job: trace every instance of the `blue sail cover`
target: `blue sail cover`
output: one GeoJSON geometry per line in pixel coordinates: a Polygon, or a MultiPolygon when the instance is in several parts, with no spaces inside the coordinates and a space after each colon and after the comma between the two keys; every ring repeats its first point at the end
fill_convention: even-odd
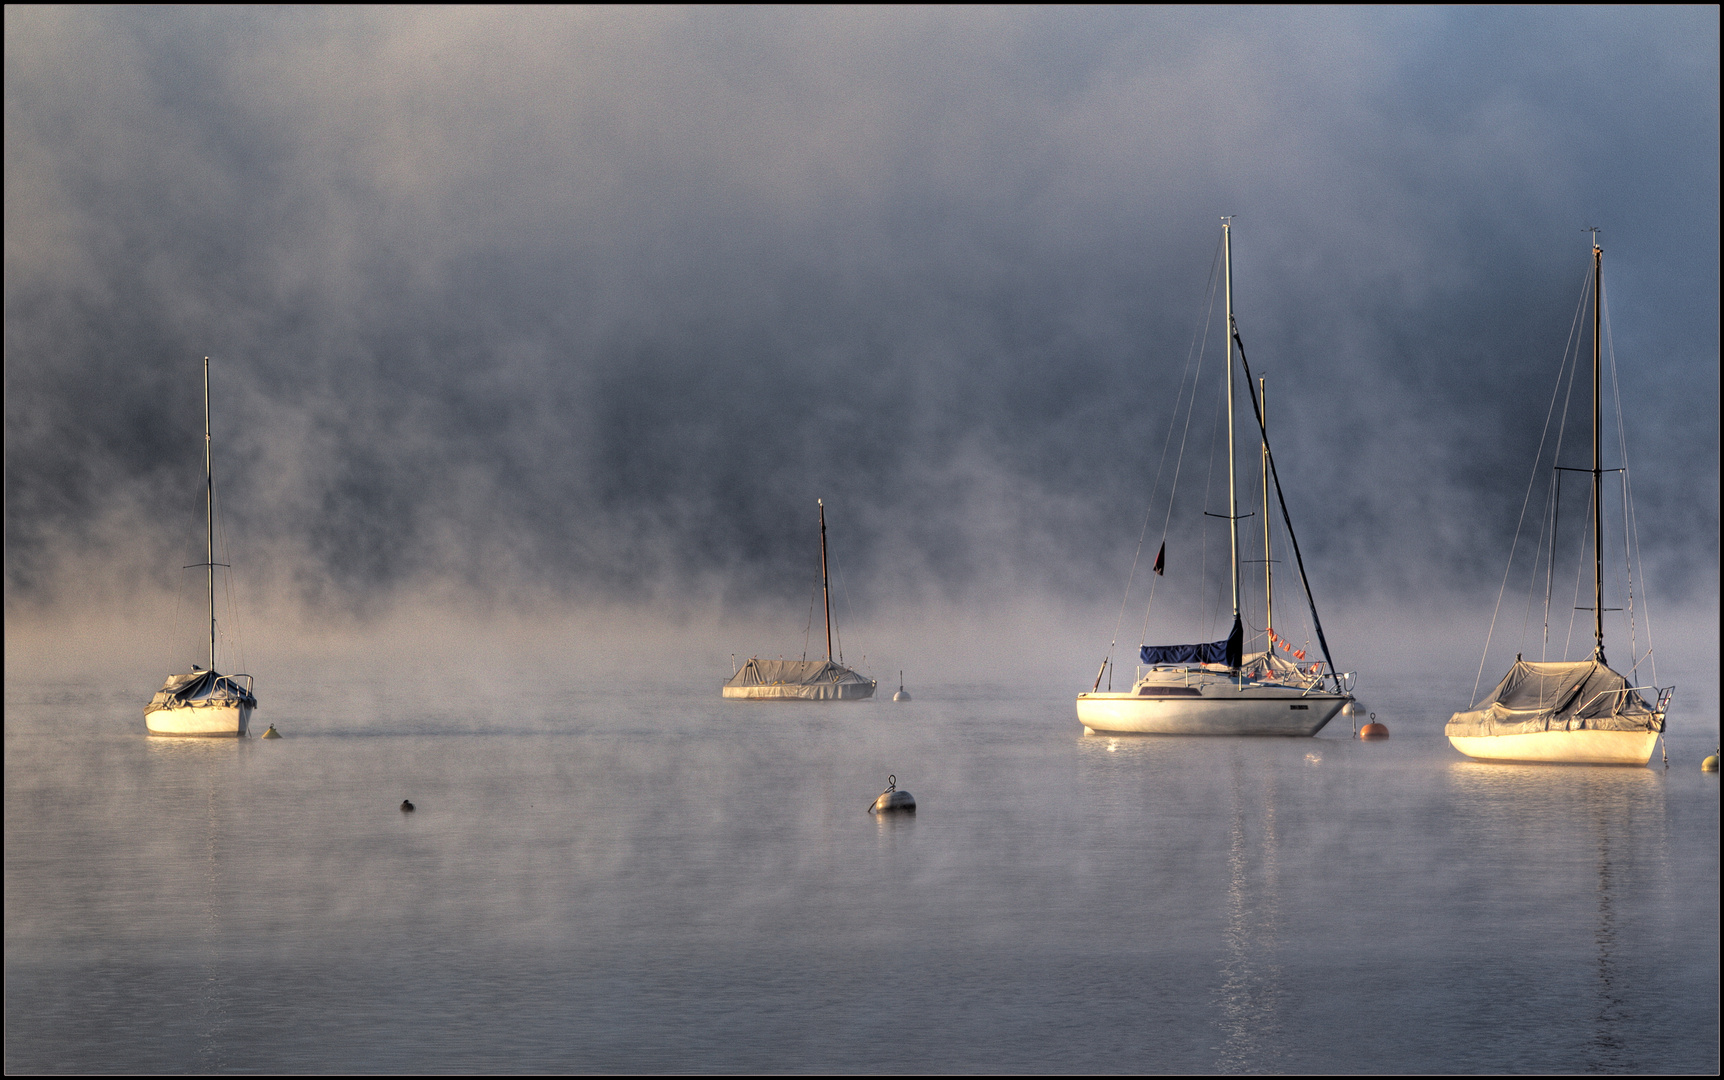
{"type": "Polygon", "coordinates": [[[1142,663],[1149,665],[1227,664],[1227,640],[1210,643],[1158,646],[1143,645],[1139,648],[1142,663]]]}
{"type": "Polygon", "coordinates": [[[1141,662],[1148,665],[1217,664],[1238,667],[1242,660],[1243,635],[1242,626],[1236,621],[1228,639],[1210,643],[1162,646],[1140,645],[1141,662]]]}

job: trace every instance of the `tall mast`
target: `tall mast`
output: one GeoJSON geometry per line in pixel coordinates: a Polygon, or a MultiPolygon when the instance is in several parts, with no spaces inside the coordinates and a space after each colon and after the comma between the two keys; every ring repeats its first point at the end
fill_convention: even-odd
{"type": "Polygon", "coordinates": [[[1240,622],[1240,577],[1234,426],[1234,382],[1232,365],[1235,331],[1234,325],[1231,262],[1230,217],[1223,217],[1226,277],[1226,312],[1228,339],[1227,347],[1226,390],[1228,445],[1229,499],[1228,515],[1230,535],[1232,608],[1235,626],[1240,622]]]}
{"type": "Polygon", "coordinates": [[[1604,664],[1602,575],[1601,428],[1601,279],[1602,249],[1597,242],[1597,230],[1593,229],[1594,293],[1593,344],[1593,407],[1592,470],[1592,495],[1594,526],[1595,586],[1594,607],[1595,617],[1595,660],[1604,664]]]}
{"type": "Polygon", "coordinates": [[[216,628],[213,572],[214,568],[213,555],[213,473],[211,451],[209,360],[206,355],[204,359],[204,431],[206,470],[206,566],[208,594],[210,636],[210,671],[216,670],[216,628]]]}
{"type": "Polygon", "coordinates": [[[816,499],[819,507],[823,596],[825,600],[826,634],[828,661],[832,662],[832,640],[829,583],[827,563],[826,527],[824,521],[823,499],[816,499]]]}
{"type": "MultiPolygon", "coordinates": [[[[1268,492],[1269,488],[1269,475],[1268,452],[1266,437],[1266,397],[1265,378],[1259,377],[1259,401],[1264,423],[1264,440],[1261,447],[1262,467],[1262,495],[1264,538],[1265,592],[1266,598],[1266,627],[1273,628],[1271,546],[1268,492]]],[[[1274,649],[1274,638],[1266,637],[1266,652],[1272,656],[1274,649]]]]}

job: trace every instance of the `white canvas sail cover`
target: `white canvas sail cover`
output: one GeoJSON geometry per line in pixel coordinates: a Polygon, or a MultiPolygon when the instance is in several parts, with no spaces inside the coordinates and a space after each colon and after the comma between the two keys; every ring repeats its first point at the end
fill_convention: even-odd
{"type": "Polygon", "coordinates": [[[1297,664],[1278,654],[1265,652],[1243,654],[1240,673],[1253,678],[1276,681],[1292,685],[1320,685],[1322,665],[1321,661],[1305,665],[1297,664]]]}
{"type": "Polygon", "coordinates": [[[830,660],[803,661],[766,660],[752,658],[724,685],[723,692],[725,697],[772,698],[812,700],[831,700],[871,697],[877,682],[830,660]]]}
{"type": "Polygon", "coordinates": [[[1517,660],[1500,684],[1472,710],[1454,713],[1444,731],[1449,736],[1485,736],[1573,730],[1662,731],[1662,720],[1621,675],[1596,660],[1573,662],[1533,662],[1517,660]]]}
{"type": "Polygon", "coordinates": [[[242,705],[256,708],[256,697],[237,679],[207,669],[195,668],[192,672],[170,676],[145,709],[145,714],[164,709],[204,706],[227,706],[242,705]]]}

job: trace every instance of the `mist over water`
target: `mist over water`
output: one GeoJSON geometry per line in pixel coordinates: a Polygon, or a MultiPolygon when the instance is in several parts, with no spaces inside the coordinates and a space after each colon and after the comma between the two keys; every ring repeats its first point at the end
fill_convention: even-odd
{"type": "MultiPolygon", "coordinates": [[[[1718,786],[1696,762],[1718,744],[1718,10],[1710,9],[471,9],[5,8],[5,1068],[14,1071],[1196,1071],[1715,1072],[1718,1068],[1718,786]],[[1227,508],[1215,280],[1219,216],[1234,214],[1235,302],[1316,603],[1335,662],[1394,736],[1362,745],[1332,729],[1313,741],[1082,737],[1072,695],[1101,678],[1124,684],[1139,644],[1213,640],[1227,633],[1227,508]],[[1564,487],[1559,522],[1540,503],[1551,466],[1578,467],[1585,395],[1561,397],[1562,455],[1540,441],[1600,225],[1610,362],[1603,465],[1632,467],[1635,522],[1606,509],[1606,639],[1612,664],[1649,683],[1675,684],[1667,771],[1484,766],[1458,759],[1442,722],[1490,688],[1517,655],[1583,656],[1589,579],[1552,575],[1534,539],[1555,536],[1567,576],[1589,565],[1586,494],[1564,487]],[[282,741],[193,743],[144,738],[141,708],[169,672],[206,661],[201,357],[212,357],[219,667],[254,675],[282,741]],[[727,704],[717,696],[733,661],[825,654],[815,499],[830,527],[835,653],[915,702],[828,707],[727,704]],[[915,819],[878,821],[863,813],[888,776],[917,796],[915,819]]],[[[1277,558],[1276,631],[1311,650],[1315,622],[1277,558]]],[[[1259,577],[1246,582],[1248,647],[1269,623],[1259,577]]]]}
{"type": "Polygon", "coordinates": [[[385,677],[304,686],[262,713],[288,737],[240,742],[144,739],[129,692],[8,681],[6,744],[6,1059],[12,1071],[807,1070],[1705,1072],[1717,1065],[1718,786],[1696,767],[1705,740],[1673,734],[1668,770],[1489,766],[1461,760],[1426,723],[1448,707],[1441,689],[1412,685],[1380,696],[1380,713],[1403,717],[1386,743],[1359,743],[1336,724],[1314,740],[1220,740],[1083,737],[1067,694],[1002,694],[989,686],[911,683],[916,702],[819,706],[721,701],[712,685],[650,692],[538,678],[458,698],[385,677]],[[919,801],[914,818],[877,819],[864,812],[891,772],[919,801]]]}

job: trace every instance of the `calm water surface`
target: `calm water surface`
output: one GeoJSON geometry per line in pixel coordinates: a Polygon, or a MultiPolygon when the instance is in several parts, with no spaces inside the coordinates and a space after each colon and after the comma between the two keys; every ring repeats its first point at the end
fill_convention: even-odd
{"type": "Polygon", "coordinates": [[[713,686],[599,694],[573,680],[437,694],[341,678],[266,695],[255,726],[275,722],[287,738],[223,743],[145,738],[140,709],[152,687],[100,692],[8,681],[5,732],[5,1068],[11,1072],[667,1071],[1402,1072],[1716,1072],[1719,1067],[1719,785],[1697,768],[1713,737],[1670,738],[1671,768],[1615,769],[1488,765],[1462,760],[1439,735],[1452,701],[1418,686],[1370,696],[1395,731],[1387,742],[1359,744],[1340,720],[1316,740],[1216,740],[1082,737],[1069,694],[917,686],[913,704],[786,705],[723,702],[713,686]],[[892,772],[920,803],[914,818],[878,820],[864,812],[892,772]]]}

